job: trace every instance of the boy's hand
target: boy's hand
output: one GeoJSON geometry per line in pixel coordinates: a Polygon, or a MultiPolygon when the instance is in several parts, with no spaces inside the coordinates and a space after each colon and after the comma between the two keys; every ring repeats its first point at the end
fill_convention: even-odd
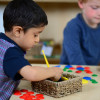
{"type": "Polygon", "coordinates": [[[52,81],[57,81],[61,78],[63,71],[61,68],[55,67],[51,67],[51,69],[52,69],[54,73],[54,77],[50,78],[52,81]]]}
{"type": "Polygon", "coordinates": [[[48,67],[44,68],[46,67],[33,66],[35,67],[30,66],[26,65],[28,66],[24,66],[24,67],[20,69],[19,74],[25,78],[26,80],[33,81],[40,81],[46,79],[51,78],[51,80],[56,81],[58,81],[60,78],[63,72],[64,71],[60,68],[56,67],[52,67],[46,68],[48,67]]]}

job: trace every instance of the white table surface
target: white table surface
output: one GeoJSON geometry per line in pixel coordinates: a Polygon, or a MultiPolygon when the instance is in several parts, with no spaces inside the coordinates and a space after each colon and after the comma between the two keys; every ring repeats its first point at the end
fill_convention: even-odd
{"type": "MultiPolygon", "coordinates": [[[[92,74],[87,74],[88,73],[82,72],[81,74],[75,73],[75,70],[72,71],[74,72],[69,72],[65,71],[68,73],[75,74],[83,77],[87,76],[91,77],[91,78],[96,80],[98,83],[96,84],[94,84],[89,81],[89,83],[87,84],[83,84],[82,88],[82,92],[78,92],[64,97],[59,98],[55,98],[45,95],[44,96],[44,100],[100,100],[100,66],[81,66],[84,67],[90,67],[90,69],[93,73],[93,74],[97,74],[98,75],[97,77],[93,77],[92,74]]],[[[30,91],[33,91],[31,87],[31,83],[30,82],[25,80],[21,80],[21,82],[18,87],[17,89],[19,90],[24,89],[26,89],[30,91]]],[[[24,99],[20,99],[19,96],[12,95],[10,99],[11,100],[22,100],[24,99]]],[[[40,64],[37,65],[35,64],[32,66],[42,66],[47,67],[46,65],[42,64],[38,65],[40,64]]],[[[64,65],[60,67],[63,69],[64,67],[64,65]]],[[[74,65],[72,66],[76,68],[76,66],[74,65]]],[[[56,65],[52,65],[50,66],[54,66],[56,65]]],[[[37,94],[36,92],[35,94],[37,94]]]]}

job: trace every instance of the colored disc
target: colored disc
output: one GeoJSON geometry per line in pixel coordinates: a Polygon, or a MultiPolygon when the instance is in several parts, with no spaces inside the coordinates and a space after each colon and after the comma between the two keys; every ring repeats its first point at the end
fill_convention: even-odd
{"type": "Polygon", "coordinates": [[[91,75],[94,77],[95,77],[99,76],[96,74],[91,75]]]}
{"type": "Polygon", "coordinates": [[[64,68],[63,71],[66,71],[66,68],[64,68]]]}
{"type": "Polygon", "coordinates": [[[68,69],[72,70],[76,70],[75,69],[74,67],[72,67],[68,69]]]}
{"type": "Polygon", "coordinates": [[[19,90],[15,90],[14,93],[14,95],[21,95],[22,94],[19,90]]]}
{"type": "Polygon", "coordinates": [[[82,80],[82,84],[87,84],[89,82],[87,80],[83,79],[82,80]]]}
{"type": "Polygon", "coordinates": [[[91,77],[83,77],[83,79],[87,80],[91,80],[91,77]]]}
{"type": "Polygon", "coordinates": [[[79,67],[75,69],[83,71],[85,69],[83,67],[79,67]]]}
{"type": "Polygon", "coordinates": [[[81,73],[83,71],[76,71],[76,73],[81,73]]]}
{"type": "Polygon", "coordinates": [[[56,65],[58,66],[53,66],[56,67],[61,67],[61,65],[56,65]]]}
{"type": "Polygon", "coordinates": [[[84,69],[89,70],[90,70],[90,67],[84,67],[84,69]]]}
{"type": "Polygon", "coordinates": [[[67,72],[74,72],[72,70],[68,70],[67,72]]]}
{"type": "Polygon", "coordinates": [[[69,65],[66,65],[65,68],[71,68],[73,66],[69,65]]]}
{"type": "Polygon", "coordinates": [[[95,84],[99,83],[94,79],[89,80],[94,84],[95,84]]]}
{"type": "Polygon", "coordinates": [[[19,91],[24,92],[28,92],[28,90],[26,89],[22,89],[19,91]]]}

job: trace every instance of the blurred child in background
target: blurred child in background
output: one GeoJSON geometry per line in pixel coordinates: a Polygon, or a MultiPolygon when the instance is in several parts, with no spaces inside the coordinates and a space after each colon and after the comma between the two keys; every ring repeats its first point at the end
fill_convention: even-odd
{"type": "Polygon", "coordinates": [[[80,13],[74,18],[70,21],[68,23],[64,30],[64,36],[62,52],[61,59],[61,64],[65,64],[78,65],[98,65],[100,62],[100,0],[78,0],[78,4],[82,11],[81,13],[80,13]]]}

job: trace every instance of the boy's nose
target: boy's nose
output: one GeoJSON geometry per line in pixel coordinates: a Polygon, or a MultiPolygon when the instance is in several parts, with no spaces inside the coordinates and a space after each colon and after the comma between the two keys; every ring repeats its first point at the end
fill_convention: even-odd
{"type": "Polygon", "coordinates": [[[97,12],[100,17],[100,7],[98,11],[99,12],[97,12]]]}
{"type": "Polygon", "coordinates": [[[38,37],[35,41],[35,43],[39,43],[40,39],[38,37]]]}

